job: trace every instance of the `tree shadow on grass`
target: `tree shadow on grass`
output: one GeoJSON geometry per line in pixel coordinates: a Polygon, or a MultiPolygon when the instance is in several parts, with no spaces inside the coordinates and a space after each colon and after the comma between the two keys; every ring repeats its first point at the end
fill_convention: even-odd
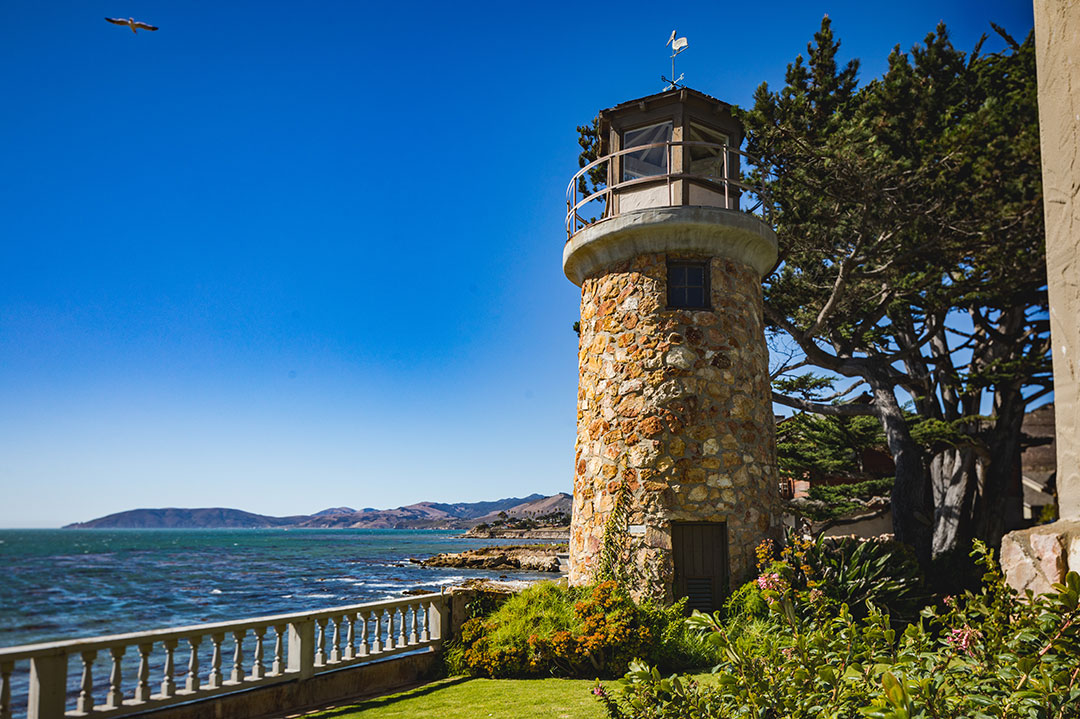
{"type": "Polygon", "coordinates": [[[305,715],[313,719],[331,719],[338,717],[355,714],[362,711],[391,705],[404,700],[428,695],[439,690],[457,685],[473,679],[473,677],[462,676],[450,679],[437,680],[403,691],[392,694],[359,701],[353,704],[344,705],[313,714],[305,715]]]}

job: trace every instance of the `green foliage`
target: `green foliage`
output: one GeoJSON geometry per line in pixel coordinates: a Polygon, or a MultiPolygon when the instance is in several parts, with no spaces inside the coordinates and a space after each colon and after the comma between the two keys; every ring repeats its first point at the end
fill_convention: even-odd
{"type": "Polygon", "coordinates": [[[769,582],[763,593],[770,606],[768,628],[747,641],[719,617],[696,613],[687,621],[723,654],[715,669],[716,686],[706,686],[675,676],[664,678],[660,671],[636,661],[614,691],[603,687],[601,701],[611,719],[654,719],[684,717],[762,718],[923,719],[953,717],[1016,719],[1066,719],[1080,715],[1080,575],[1070,571],[1064,585],[1055,585],[1052,594],[1020,598],[1006,586],[990,551],[978,542],[973,553],[986,571],[981,591],[947,599],[943,606],[923,609],[920,619],[901,632],[893,628],[888,615],[869,605],[865,618],[856,617],[845,605],[783,583],[769,582]]]}
{"type": "Polygon", "coordinates": [[[825,521],[849,515],[866,509],[865,501],[875,497],[889,497],[895,478],[889,477],[848,484],[831,486],[819,485],[812,485],[808,493],[809,499],[825,504],[808,503],[797,507],[800,513],[815,521],[825,521]]]}
{"type": "Polygon", "coordinates": [[[894,622],[901,625],[913,620],[929,599],[929,594],[925,588],[920,567],[909,546],[892,541],[880,540],[861,541],[853,538],[834,540],[821,537],[807,556],[807,564],[811,567],[825,597],[848,606],[851,612],[858,618],[866,617],[875,608],[885,611],[894,622]]]}
{"type": "Polygon", "coordinates": [[[885,440],[880,423],[872,416],[833,417],[801,412],[786,419],[777,426],[777,444],[778,466],[785,474],[801,477],[808,474],[812,477],[836,474],[857,474],[863,472],[861,458],[863,450],[885,446],[885,440]]]}
{"type": "Polygon", "coordinates": [[[729,596],[724,605],[724,615],[730,621],[744,621],[754,619],[759,619],[767,617],[769,612],[769,607],[756,581],[750,581],[743,585],[729,596]]]}
{"type": "Polygon", "coordinates": [[[618,675],[625,671],[631,659],[638,657],[675,669],[685,669],[715,661],[715,650],[695,633],[689,632],[683,622],[683,603],[666,608],[651,602],[637,604],[615,582],[604,582],[591,587],[574,588],[550,582],[543,582],[530,587],[506,601],[498,610],[488,616],[471,619],[462,626],[460,642],[446,653],[449,671],[492,677],[562,676],[587,677],[618,675]]]}
{"type": "Polygon", "coordinates": [[[630,506],[630,489],[625,477],[620,483],[611,511],[605,523],[600,552],[597,564],[596,577],[601,581],[614,581],[626,588],[629,584],[630,578],[628,574],[631,564],[624,561],[627,537],[630,506]]]}
{"type": "MultiPolygon", "coordinates": [[[[922,561],[972,535],[996,542],[1003,531],[1001,505],[1008,490],[1025,407],[1050,391],[1051,383],[1033,35],[1019,43],[999,30],[1007,45],[1005,51],[983,54],[981,44],[968,54],[954,47],[943,24],[907,53],[894,49],[884,75],[858,86],[857,63],[838,65],[839,43],[826,16],[806,51],[790,64],[782,88],[758,87],[752,109],[737,111],[747,129],[747,153],[760,159],[749,182],[764,181],[782,253],[779,267],[765,282],[765,314],[768,330],[791,350],[792,362],[781,370],[778,387],[794,408],[835,412],[822,381],[810,375],[786,376],[809,367],[854,379],[875,398],[864,409],[883,423],[897,467],[897,489],[892,506],[896,536],[918,548],[922,561]],[[933,497],[948,497],[931,526],[925,522],[933,497]],[[911,395],[915,417],[902,415],[897,396],[911,395]],[[990,419],[979,416],[986,405],[995,407],[990,419]],[[962,467],[959,478],[950,477],[948,467],[962,467]]],[[[832,466],[837,459],[808,445],[799,462],[832,466]]]]}
{"type": "Polygon", "coordinates": [[[811,487],[808,494],[811,499],[838,504],[849,502],[854,499],[866,500],[875,497],[888,496],[892,488],[894,480],[892,477],[883,478],[848,484],[828,486],[824,485],[816,485],[811,487]]]}

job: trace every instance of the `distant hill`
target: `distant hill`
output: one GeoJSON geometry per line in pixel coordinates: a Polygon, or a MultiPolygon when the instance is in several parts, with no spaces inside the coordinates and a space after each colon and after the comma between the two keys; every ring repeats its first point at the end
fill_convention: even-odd
{"type": "Polygon", "coordinates": [[[82,523],[71,524],[64,528],[264,528],[293,526],[298,522],[309,518],[305,516],[283,517],[266,516],[229,508],[205,508],[195,509],[173,508],[139,509],[116,513],[82,523]]]}
{"type": "Polygon", "coordinates": [[[550,497],[534,494],[521,498],[509,498],[471,503],[445,503],[423,502],[394,509],[383,510],[367,508],[358,511],[348,507],[329,508],[310,515],[279,517],[266,516],[234,509],[218,508],[184,509],[180,508],[138,509],[112,514],[85,522],[70,524],[64,528],[263,528],[286,527],[311,528],[435,528],[466,529],[498,516],[500,511],[512,516],[537,516],[560,510],[569,512],[570,495],[561,493],[550,497]]]}

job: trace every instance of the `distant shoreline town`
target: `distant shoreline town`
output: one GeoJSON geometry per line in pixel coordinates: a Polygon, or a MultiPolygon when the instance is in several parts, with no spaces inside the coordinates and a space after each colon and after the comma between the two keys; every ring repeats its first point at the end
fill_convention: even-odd
{"type": "Polygon", "coordinates": [[[366,508],[358,510],[347,507],[329,508],[313,514],[278,517],[258,514],[230,508],[166,508],[129,510],[82,522],[65,525],[63,529],[204,529],[279,528],[346,529],[447,529],[478,530],[469,533],[473,536],[498,536],[504,531],[515,537],[534,531],[568,528],[572,496],[564,492],[549,496],[534,494],[521,498],[507,498],[493,501],[466,503],[448,503],[422,502],[393,509],[366,508]]]}

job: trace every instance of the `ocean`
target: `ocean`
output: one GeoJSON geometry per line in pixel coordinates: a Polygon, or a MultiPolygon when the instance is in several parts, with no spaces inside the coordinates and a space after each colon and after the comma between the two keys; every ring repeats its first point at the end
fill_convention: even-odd
{"type": "Polygon", "coordinates": [[[0,530],[0,647],[301,611],[396,597],[410,589],[437,590],[472,577],[528,579],[554,578],[549,574],[420,567],[407,559],[501,543],[508,540],[463,539],[458,531],[420,530],[346,530],[248,529],[226,530],[0,530]]]}

